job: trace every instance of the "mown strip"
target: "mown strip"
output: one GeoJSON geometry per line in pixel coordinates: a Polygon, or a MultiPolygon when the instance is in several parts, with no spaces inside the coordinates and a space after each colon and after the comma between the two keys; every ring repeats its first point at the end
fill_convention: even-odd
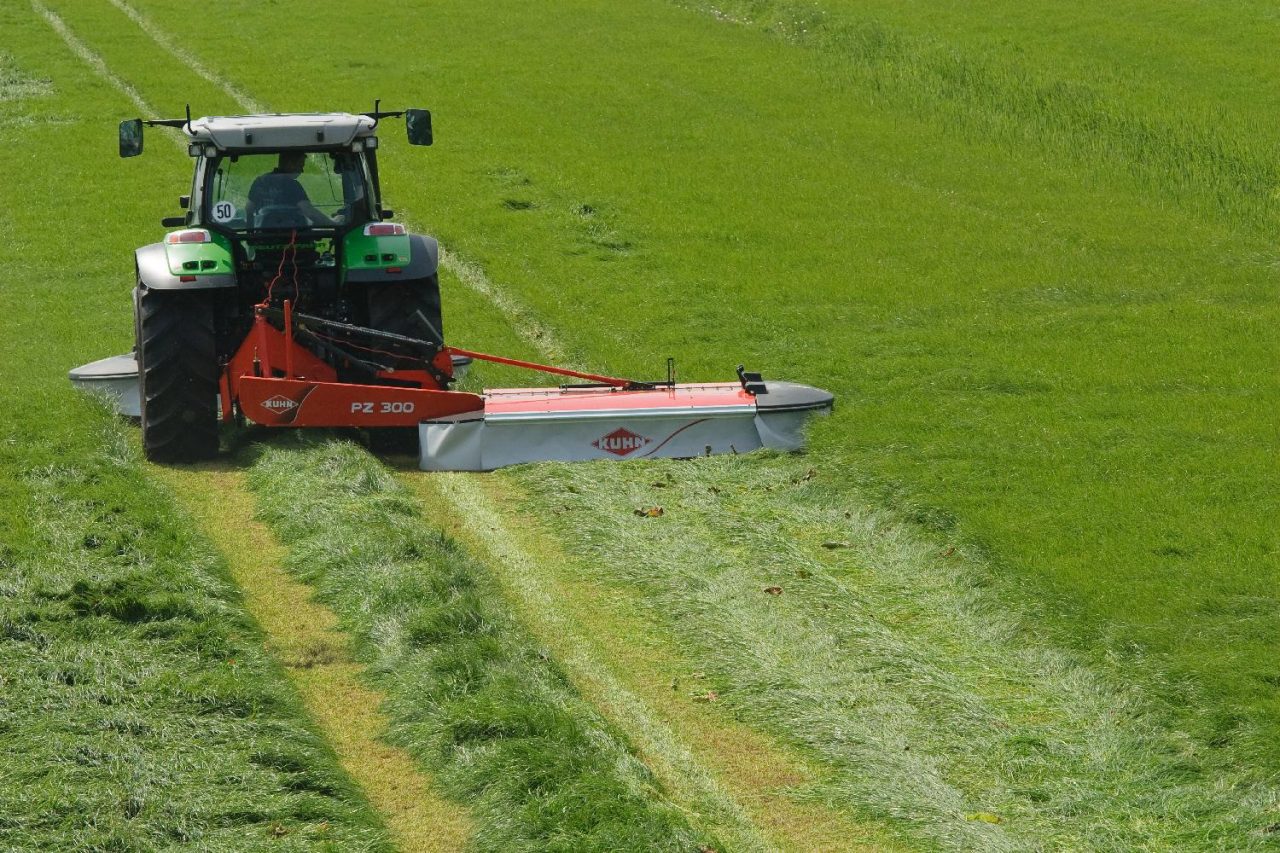
{"type": "MultiPolygon", "coordinates": [[[[309,722],[297,697],[262,648],[262,635],[246,612],[224,565],[143,475],[131,441],[104,411],[81,402],[64,400],[40,413],[27,411],[25,423],[4,423],[8,439],[0,445],[1,508],[6,519],[0,551],[0,684],[0,748],[6,757],[0,776],[0,847],[11,850],[150,849],[186,844],[223,851],[279,846],[289,849],[390,850],[381,824],[309,722]]],[[[6,413],[14,411],[14,396],[0,393],[6,413]]]]}
{"type": "Polygon", "coordinates": [[[547,849],[688,850],[717,843],[670,804],[649,771],[632,755],[621,736],[578,697],[547,653],[516,623],[483,567],[423,520],[420,506],[383,466],[354,444],[300,437],[265,450],[248,475],[262,517],[289,548],[287,566],[339,615],[341,625],[355,638],[357,655],[368,663],[375,684],[388,695],[389,738],[432,768],[445,792],[472,805],[475,849],[547,849]]]}
{"type": "Polygon", "coordinates": [[[559,544],[546,536],[531,513],[507,520],[498,507],[515,507],[523,499],[505,476],[404,474],[405,481],[424,501],[427,512],[449,520],[449,531],[475,555],[482,557],[517,605],[521,617],[561,661],[579,689],[635,742],[645,760],[686,808],[696,813],[736,850],[771,848],[800,851],[888,849],[894,846],[886,835],[822,804],[796,796],[823,772],[772,739],[734,720],[720,708],[703,672],[674,652],[671,638],[646,617],[646,601],[585,578],[559,544]]]}
{"type": "Polygon", "coordinates": [[[402,852],[463,850],[471,824],[464,807],[441,799],[404,751],[381,741],[387,723],[378,710],[385,697],[363,683],[364,668],[352,659],[349,639],[338,629],[336,614],[313,600],[311,589],[290,577],[281,566],[287,552],[255,517],[242,472],[207,465],[187,468],[152,468],[154,473],[171,487],[174,499],[193,516],[222,553],[238,586],[244,591],[246,606],[266,633],[268,650],[283,664],[309,713],[337,752],[342,764],[383,818],[398,849],[402,852]]]}
{"type": "Polygon", "coordinates": [[[1268,768],[1232,766],[1176,729],[1161,708],[1129,683],[1134,673],[1121,668],[1105,673],[1043,643],[1016,606],[987,590],[987,570],[944,542],[933,542],[829,488],[820,461],[756,455],[750,457],[620,465],[530,466],[514,473],[530,496],[519,509],[558,508],[544,516],[587,581],[633,591],[677,641],[680,654],[708,676],[707,686],[742,719],[800,748],[830,772],[812,783],[806,794],[858,814],[889,821],[922,843],[942,849],[1111,849],[1267,846],[1280,793],[1268,768]],[[658,518],[636,510],[662,506],[658,518]]]}

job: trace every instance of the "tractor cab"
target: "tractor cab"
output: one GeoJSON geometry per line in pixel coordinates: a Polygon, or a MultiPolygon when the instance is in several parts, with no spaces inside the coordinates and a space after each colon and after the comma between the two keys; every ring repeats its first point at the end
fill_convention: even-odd
{"type": "Polygon", "coordinates": [[[316,230],[341,231],[386,218],[391,214],[381,208],[376,153],[380,142],[375,133],[381,118],[404,116],[411,145],[432,144],[430,112],[418,109],[383,113],[376,104],[373,113],[305,113],[241,116],[219,116],[157,120],[128,119],[120,124],[119,153],[124,158],[143,153],[143,126],[156,125],[179,128],[187,138],[187,151],[197,161],[191,195],[182,199],[189,212],[185,217],[166,220],[164,224],[204,226],[231,235],[267,230],[316,230]]]}
{"type": "Polygon", "coordinates": [[[375,220],[375,190],[364,153],[347,150],[310,151],[294,149],[276,153],[222,154],[203,159],[195,181],[201,186],[201,204],[193,212],[193,221],[237,234],[284,229],[320,229],[345,230],[375,220]]]}
{"type": "Polygon", "coordinates": [[[403,116],[411,145],[432,144],[430,115],[426,110],[382,111],[376,101],[372,113],[287,113],[193,118],[125,121],[120,124],[119,154],[128,158],[143,153],[143,128],[157,125],[180,131],[195,165],[190,194],[180,198],[186,214],[161,220],[168,231],[161,241],[136,250],[135,326],[143,448],[152,459],[203,459],[217,450],[217,422],[241,415],[292,419],[296,406],[284,406],[278,393],[247,404],[255,380],[308,378],[376,389],[385,386],[448,389],[455,362],[442,352],[444,345],[438,278],[439,247],[432,237],[409,233],[381,204],[377,157],[380,121],[403,116]]]}

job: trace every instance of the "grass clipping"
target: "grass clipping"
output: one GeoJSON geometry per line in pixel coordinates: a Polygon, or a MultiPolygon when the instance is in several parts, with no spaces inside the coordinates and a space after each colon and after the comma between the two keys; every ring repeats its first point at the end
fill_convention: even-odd
{"type": "Polygon", "coordinates": [[[249,475],[263,517],[289,548],[288,568],[316,588],[319,598],[336,611],[388,700],[389,737],[427,765],[447,793],[470,804],[477,828],[471,844],[478,849],[694,849],[713,840],[700,838],[619,736],[573,690],[547,652],[537,646],[511,616],[484,569],[424,521],[420,507],[390,473],[360,448],[346,442],[300,440],[265,451],[249,475]]]}

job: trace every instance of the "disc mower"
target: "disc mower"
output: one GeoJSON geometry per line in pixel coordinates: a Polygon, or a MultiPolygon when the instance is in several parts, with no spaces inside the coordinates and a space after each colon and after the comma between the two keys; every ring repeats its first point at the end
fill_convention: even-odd
{"type": "Polygon", "coordinates": [[[670,359],[664,381],[642,382],[505,358],[445,345],[438,276],[439,248],[434,238],[409,233],[383,205],[378,172],[379,124],[403,117],[410,145],[432,144],[431,115],[425,110],[382,111],[377,101],[372,112],[227,116],[125,121],[120,124],[119,153],[123,158],[142,154],[145,125],[179,129],[195,166],[190,194],[179,198],[186,214],[163,219],[164,239],[135,251],[135,353],[96,361],[70,372],[76,386],[109,391],[121,413],[140,419],[145,456],[156,461],[189,462],[217,455],[220,423],[245,420],[267,427],[352,427],[378,431],[416,431],[423,470],[485,470],[528,461],[688,457],[761,448],[798,449],[808,415],[830,411],[833,395],[812,387],[764,380],[739,366],[736,382],[677,384],[670,359]],[[472,360],[499,362],[577,380],[554,388],[494,389],[477,394],[449,389],[472,360]]]}

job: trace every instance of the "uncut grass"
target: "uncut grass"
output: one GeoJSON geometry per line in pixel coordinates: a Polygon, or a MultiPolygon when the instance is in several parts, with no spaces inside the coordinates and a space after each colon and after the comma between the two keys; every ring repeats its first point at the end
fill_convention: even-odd
{"type": "MultiPolygon", "coordinates": [[[[1274,229],[1280,210],[1274,191],[1280,183],[1280,159],[1273,124],[1260,119],[1257,100],[1232,75],[1252,80],[1263,93],[1275,87],[1275,65],[1230,69],[1217,80],[1213,74],[1242,52],[1242,43],[1221,41],[1231,25],[1249,32],[1243,44],[1255,43],[1259,57],[1280,32],[1275,26],[1248,21],[1247,16],[1209,7],[1198,13],[1206,20],[1169,23],[1145,1],[1125,3],[1130,19],[1121,24],[1116,6],[1101,15],[1093,8],[1070,10],[1060,24],[1081,26],[1092,37],[1070,41],[1053,38],[1024,21],[1017,42],[994,43],[983,31],[992,14],[991,8],[953,10],[948,27],[930,9],[926,15],[906,4],[795,3],[740,0],[715,4],[688,4],[721,20],[757,27],[777,38],[815,50],[832,84],[866,91],[919,113],[931,113],[972,135],[1002,140],[1014,148],[1030,146],[1084,164],[1108,161],[1140,178],[1151,191],[1191,204],[1208,203],[1244,223],[1274,229]],[[1122,40],[1160,24],[1195,57],[1189,62],[1166,51],[1151,57],[1151,48],[1118,62],[1104,35],[1122,40]],[[1064,77],[1064,65],[1087,63],[1091,72],[1064,77]],[[1196,109],[1187,104],[1188,93],[1198,95],[1196,109]],[[1134,87],[1134,76],[1146,79],[1146,87],[1134,87]]],[[[1032,13],[1035,4],[1006,4],[1022,14],[1032,13]]]]}
{"type": "Polygon", "coordinates": [[[623,739],[576,694],[550,658],[514,621],[484,568],[423,521],[420,507],[390,472],[353,444],[300,438],[289,445],[265,448],[249,474],[263,517],[289,547],[288,568],[317,589],[318,598],[334,609],[388,699],[389,738],[428,765],[444,791],[469,804],[475,826],[474,849],[642,849],[685,850],[716,843],[695,828],[666,799],[650,772],[634,757],[623,739]]]}
{"type": "Polygon", "coordinates": [[[548,516],[583,578],[639,592],[649,615],[667,625],[683,652],[739,719],[773,732],[808,751],[832,771],[803,795],[880,820],[931,848],[960,850],[1264,848],[1270,845],[1280,792],[1270,768],[1233,765],[1170,724],[1170,710],[1115,671],[1101,670],[1045,641],[1034,620],[990,591],[990,567],[879,512],[848,502],[827,476],[830,466],[795,457],[757,456],[635,465],[526,466],[512,476],[531,492],[525,511],[554,503],[559,508],[548,516]],[[665,512],[656,519],[636,510],[658,504],[665,512]]]}
{"type": "Polygon", "coordinates": [[[1234,4],[1196,4],[1174,8],[1158,0],[1130,0],[1104,5],[1073,5],[997,0],[981,5],[932,3],[925,0],[825,0],[805,4],[760,0],[748,3],[731,0],[716,5],[721,16],[795,34],[797,22],[811,33],[833,25],[872,21],[938,44],[952,44],[971,55],[989,57],[998,63],[1050,71],[1053,75],[1099,90],[1105,97],[1136,111],[1181,112],[1232,135],[1253,137],[1272,148],[1280,139],[1280,131],[1264,118],[1280,109],[1280,93],[1275,89],[1276,65],[1269,49],[1280,37],[1280,24],[1266,0],[1250,0],[1234,4]]]}
{"type": "Polygon", "coordinates": [[[103,177],[110,146],[95,154],[102,112],[128,114],[133,107],[88,71],[29,9],[0,6],[0,30],[5,36],[0,120],[0,168],[8,202],[0,209],[0,354],[0,652],[4,696],[0,708],[0,848],[18,850],[206,848],[224,850],[387,850],[385,831],[309,722],[282,674],[262,650],[262,639],[214,552],[143,476],[132,433],[107,411],[69,388],[67,368],[129,347],[131,270],[127,262],[139,221],[150,221],[157,196],[103,177]],[[98,252],[127,260],[122,268],[98,268],[98,252]],[[91,264],[72,263],[92,245],[91,264]],[[86,217],[85,210],[111,210],[112,216],[86,217]]]}
{"type": "MultiPolygon", "coordinates": [[[[1231,127],[1208,130],[1173,99],[1115,102],[1115,87],[1085,77],[1077,89],[1048,67],[1013,65],[999,55],[893,30],[880,79],[858,58],[820,55],[762,31],[665,5],[581,2],[552,15],[472,3],[438,3],[426,21],[392,9],[382,53],[369,61],[390,97],[422,101],[421,73],[429,73],[439,141],[425,156],[387,146],[383,172],[397,205],[417,214],[557,329],[592,366],[643,376],[674,352],[686,379],[720,378],[735,362],[832,389],[842,400],[835,417],[813,431],[815,454],[839,462],[846,497],[870,494],[905,518],[986,549],[1005,593],[1028,602],[1054,640],[1102,662],[1118,656],[1184,714],[1196,737],[1246,764],[1280,763],[1276,587],[1276,494],[1270,482],[1276,401],[1274,268],[1277,261],[1268,203],[1254,191],[1275,160],[1231,127]],[[1044,102],[1063,116],[1027,112],[1038,90],[1063,93],[1044,102]],[[1063,145],[1106,156],[1062,156],[1063,145]],[[418,47],[428,36],[437,48],[424,60],[418,47]],[[940,91],[931,79],[959,67],[940,91]]],[[[278,63],[286,80],[313,75],[311,59],[352,26],[335,13],[295,22],[278,63]]],[[[274,104],[298,105],[297,89],[251,67],[223,66],[274,104]]],[[[225,43],[248,52],[267,24],[250,9],[236,25],[210,24],[225,43]]],[[[173,28],[182,11],[176,2],[150,0],[142,5],[173,28]]],[[[356,80],[325,88],[329,100],[358,101],[366,94],[356,80]]],[[[1012,50],[1048,36],[1026,25],[1007,34],[1012,50]]]]}

